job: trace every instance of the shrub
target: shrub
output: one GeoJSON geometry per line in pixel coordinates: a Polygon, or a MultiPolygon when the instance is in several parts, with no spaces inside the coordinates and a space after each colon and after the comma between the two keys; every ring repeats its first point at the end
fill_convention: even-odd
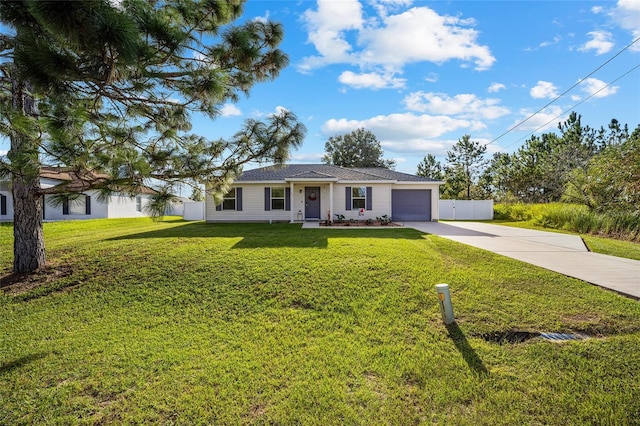
{"type": "Polygon", "coordinates": [[[583,205],[560,203],[538,204],[520,204],[495,204],[494,209],[494,215],[495,219],[528,222],[536,226],[605,236],[633,241],[640,241],[640,212],[629,213],[621,212],[595,213],[583,205]]]}

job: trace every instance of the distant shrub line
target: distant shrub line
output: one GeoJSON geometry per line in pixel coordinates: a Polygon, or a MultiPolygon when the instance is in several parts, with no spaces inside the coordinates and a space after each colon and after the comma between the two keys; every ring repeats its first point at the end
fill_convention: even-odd
{"type": "Polygon", "coordinates": [[[494,218],[500,220],[525,221],[537,226],[580,233],[597,235],[631,241],[640,242],[640,212],[625,213],[621,212],[597,213],[590,210],[583,205],[560,203],[536,204],[528,204],[519,203],[515,204],[495,204],[494,209],[494,218]]]}

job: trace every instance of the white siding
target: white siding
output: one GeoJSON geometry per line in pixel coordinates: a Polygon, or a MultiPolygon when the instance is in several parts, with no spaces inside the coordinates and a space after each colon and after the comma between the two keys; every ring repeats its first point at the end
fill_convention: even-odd
{"type": "Polygon", "coordinates": [[[102,218],[106,218],[107,208],[106,204],[98,200],[98,193],[95,191],[88,191],[83,194],[91,197],[90,203],[91,203],[91,215],[83,214],[63,214],[63,206],[52,204],[52,195],[45,195],[44,216],[44,220],[81,220],[102,218]]]}
{"type": "MultiPolygon", "coordinates": [[[[142,212],[136,211],[136,198],[126,195],[118,194],[110,196],[105,200],[99,200],[99,192],[91,190],[83,194],[91,197],[90,204],[90,208],[91,214],[63,214],[63,206],[51,204],[52,195],[45,195],[44,214],[44,220],[52,221],[61,220],[80,220],[104,218],[124,218],[147,217],[150,215],[145,207],[150,203],[151,196],[147,194],[141,194],[142,202],[142,212]]],[[[0,215],[0,221],[12,221],[14,216],[13,201],[12,195],[6,182],[2,182],[2,189],[0,193],[7,196],[7,215],[0,215]]],[[[41,188],[50,188],[60,183],[60,181],[47,178],[41,178],[41,188]]]]}
{"type": "MultiPolygon", "coordinates": [[[[206,195],[206,219],[210,221],[231,222],[237,221],[256,222],[281,221],[299,220],[300,214],[304,220],[305,207],[304,192],[304,187],[320,187],[320,204],[321,220],[327,219],[330,215],[331,219],[335,219],[335,214],[342,214],[348,219],[374,219],[385,214],[390,215],[391,207],[390,199],[391,189],[391,184],[372,184],[368,183],[346,184],[333,184],[333,212],[331,212],[331,184],[310,182],[306,183],[296,183],[293,187],[291,201],[291,211],[281,210],[264,211],[264,188],[268,186],[284,186],[281,184],[255,184],[235,185],[241,187],[243,192],[242,199],[243,211],[216,211],[212,196],[206,195]],[[372,186],[372,211],[365,210],[364,216],[359,216],[358,210],[347,211],[345,203],[345,190],[346,186],[372,186]]],[[[288,182],[284,187],[290,188],[288,182]]]]}
{"type": "Polygon", "coordinates": [[[346,220],[352,219],[359,220],[374,219],[386,215],[391,216],[391,188],[392,184],[386,183],[382,184],[360,183],[355,183],[343,184],[341,183],[334,185],[334,211],[332,215],[332,221],[336,218],[335,214],[339,214],[344,215],[346,220]],[[363,216],[359,216],[359,210],[346,210],[346,187],[372,187],[372,210],[365,210],[363,216]]]}
{"type": "Polygon", "coordinates": [[[127,218],[146,217],[150,216],[147,208],[150,202],[151,196],[146,194],[138,195],[141,197],[142,205],[141,203],[142,211],[137,211],[136,197],[131,197],[125,194],[115,194],[108,197],[108,209],[106,217],[111,218],[127,218]]]}
{"type": "Polygon", "coordinates": [[[305,208],[304,187],[319,187],[321,220],[329,219],[334,220],[336,214],[344,215],[345,219],[366,220],[386,215],[391,216],[391,189],[431,189],[432,197],[432,220],[438,220],[438,211],[439,189],[437,184],[422,183],[416,184],[411,183],[403,184],[364,182],[341,183],[311,182],[295,183],[291,192],[291,211],[279,210],[264,211],[264,188],[270,186],[281,186],[290,187],[290,183],[239,184],[233,186],[242,188],[243,211],[216,211],[212,197],[207,195],[205,203],[205,216],[207,221],[218,222],[259,222],[278,221],[287,222],[293,219],[295,221],[304,219],[305,208]],[[359,187],[372,187],[372,210],[365,210],[363,216],[359,216],[359,210],[346,210],[346,187],[359,187]],[[333,205],[331,205],[331,186],[333,186],[333,205]]]}
{"type": "Polygon", "coordinates": [[[233,222],[261,222],[276,221],[289,222],[291,218],[291,212],[284,210],[277,210],[265,211],[264,206],[264,188],[268,186],[283,186],[288,187],[288,185],[258,185],[254,184],[250,185],[242,185],[238,184],[233,186],[237,188],[242,188],[242,211],[229,210],[215,211],[215,205],[211,196],[207,195],[206,200],[206,218],[210,221],[233,222]]]}

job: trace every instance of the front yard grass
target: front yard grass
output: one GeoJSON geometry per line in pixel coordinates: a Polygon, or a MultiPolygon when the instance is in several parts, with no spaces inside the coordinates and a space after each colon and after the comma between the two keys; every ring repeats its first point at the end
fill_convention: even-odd
{"type": "MultiPolygon", "coordinates": [[[[286,224],[210,224],[139,219],[45,223],[49,263],[46,273],[3,289],[0,305],[0,424],[303,424],[316,425],[433,424],[480,425],[546,424],[638,424],[640,413],[640,303],[580,281],[484,251],[405,228],[325,230],[286,224]],[[516,344],[499,344],[483,340],[483,334],[510,330],[585,333],[591,339],[559,343],[535,339],[516,344]],[[447,329],[441,322],[434,285],[449,283],[457,322],[447,329]]],[[[6,283],[11,265],[12,227],[0,224],[0,275],[6,283]]]]}

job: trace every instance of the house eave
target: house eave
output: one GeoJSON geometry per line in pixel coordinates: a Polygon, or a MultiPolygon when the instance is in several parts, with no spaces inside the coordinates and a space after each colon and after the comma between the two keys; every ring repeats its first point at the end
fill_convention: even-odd
{"type": "Polygon", "coordinates": [[[445,183],[441,181],[398,181],[395,183],[405,185],[423,185],[427,184],[432,185],[442,185],[445,183]]]}
{"type": "Polygon", "coordinates": [[[395,184],[399,182],[395,180],[356,180],[350,179],[352,180],[340,180],[339,183],[344,184],[361,184],[359,185],[366,184],[395,184]]]}
{"type": "Polygon", "coordinates": [[[297,178],[293,177],[291,178],[285,178],[285,182],[291,182],[295,183],[298,182],[302,183],[315,182],[339,182],[338,178],[297,178]]]}

